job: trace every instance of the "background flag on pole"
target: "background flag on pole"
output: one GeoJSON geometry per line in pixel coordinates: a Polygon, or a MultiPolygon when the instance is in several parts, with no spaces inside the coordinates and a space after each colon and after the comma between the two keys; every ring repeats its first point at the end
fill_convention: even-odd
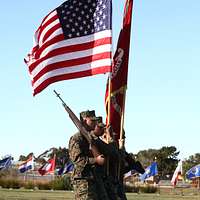
{"type": "Polygon", "coordinates": [[[117,49],[114,55],[113,59],[111,77],[111,95],[110,116],[110,120],[108,120],[108,116],[109,90],[109,84],[107,83],[106,93],[105,95],[105,99],[107,114],[107,126],[109,121],[111,126],[112,126],[113,130],[116,134],[117,138],[115,139],[119,139],[120,135],[121,123],[122,112],[124,108],[124,99],[125,93],[127,86],[128,64],[129,56],[130,38],[131,28],[132,10],[133,4],[133,0],[126,0],[126,2],[124,10],[123,27],[121,30],[118,41],[117,49]]]}
{"type": "Polygon", "coordinates": [[[33,90],[33,95],[35,95],[43,90],[50,84],[58,81],[89,76],[109,72],[111,71],[111,65],[112,37],[111,33],[112,21],[111,19],[112,15],[112,9],[111,0],[68,0],[48,14],[43,20],[41,24],[35,33],[34,38],[34,45],[31,51],[25,59],[25,62],[28,66],[29,72],[31,77],[33,90]]]}
{"type": "Polygon", "coordinates": [[[31,157],[20,165],[18,169],[19,169],[20,173],[23,173],[29,170],[32,170],[34,166],[33,165],[33,156],[31,156],[31,157]]]}
{"type": "Polygon", "coordinates": [[[1,160],[0,161],[0,170],[6,169],[10,167],[12,163],[12,158],[13,157],[9,156],[1,160]]]}
{"type": "Polygon", "coordinates": [[[46,163],[38,169],[38,171],[42,176],[48,173],[49,174],[53,174],[55,169],[55,155],[54,158],[48,160],[48,162],[46,163]]]}
{"type": "Polygon", "coordinates": [[[58,175],[62,175],[70,172],[73,171],[74,167],[74,164],[71,162],[69,162],[65,164],[64,167],[60,168],[59,172],[58,170],[58,175]]]}
{"type": "Polygon", "coordinates": [[[174,186],[176,186],[178,180],[181,179],[182,179],[182,161],[179,161],[177,166],[175,170],[171,180],[171,184],[174,186]]]}
{"type": "Polygon", "coordinates": [[[199,164],[195,166],[190,169],[186,172],[186,177],[187,179],[191,179],[195,178],[200,177],[200,164],[199,164]]]}
{"type": "Polygon", "coordinates": [[[157,163],[155,162],[154,161],[151,165],[146,168],[144,174],[143,173],[140,177],[140,180],[143,181],[148,178],[152,176],[154,176],[158,174],[157,163]]]}

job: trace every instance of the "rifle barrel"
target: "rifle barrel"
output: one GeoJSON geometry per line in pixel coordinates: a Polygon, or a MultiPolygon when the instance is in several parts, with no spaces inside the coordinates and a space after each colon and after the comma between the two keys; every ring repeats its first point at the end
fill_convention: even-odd
{"type": "Polygon", "coordinates": [[[59,93],[55,92],[57,91],[55,89],[54,92],[59,99],[60,99],[64,106],[66,106],[66,104],[62,98],[61,98],[59,93]]]}
{"type": "Polygon", "coordinates": [[[74,113],[67,105],[62,98],[61,98],[59,93],[57,93],[54,89],[54,92],[56,95],[61,101],[63,105],[63,106],[69,115],[70,118],[81,133],[86,139],[90,144],[91,142],[91,137],[90,135],[85,128],[81,123],[80,121],[74,113]]]}

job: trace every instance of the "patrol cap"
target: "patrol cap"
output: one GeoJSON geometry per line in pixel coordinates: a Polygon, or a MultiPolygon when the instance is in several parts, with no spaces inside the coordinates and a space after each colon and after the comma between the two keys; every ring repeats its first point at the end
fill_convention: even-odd
{"type": "Polygon", "coordinates": [[[104,124],[101,116],[97,117],[96,116],[97,125],[100,127],[105,127],[105,124],[104,124]]]}
{"type": "Polygon", "coordinates": [[[84,111],[80,113],[80,118],[81,120],[87,117],[89,117],[93,120],[97,120],[96,116],[95,115],[95,110],[90,110],[92,111],[86,110],[88,111],[84,111]]]}

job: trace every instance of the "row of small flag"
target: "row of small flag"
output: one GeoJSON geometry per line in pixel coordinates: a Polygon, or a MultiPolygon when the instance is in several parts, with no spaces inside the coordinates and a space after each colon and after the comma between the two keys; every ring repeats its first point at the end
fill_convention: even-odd
{"type": "MultiPolygon", "coordinates": [[[[50,159],[43,165],[38,169],[38,172],[42,175],[54,173],[55,169],[55,156],[51,159],[50,159]]],[[[141,181],[144,181],[149,178],[153,176],[158,175],[158,171],[157,162],[153,162],[151,165],[146,168],[144,174],[141,175],[140,178],[141,181]]],[[[30,155],[30,158],[20,164],[18,168],[20,173],[24,173],[30,170],[34,170],[34,157],[30,155]]],[[[179,162],[174,172],[173,176],[171,180],[172,185],[176,185],[177,181],[183,178],[181,178],[183,174],[182,169],[182,161],[179,161],[179,162]]],[[[190,180],[194,178],[200,177],[200,164],[198,164],[186,172],[186,178],[190,180]]],[[[0,161],[0,171],[9,168],[12,164],[12,156],[8,156],[1,160],[0,161]]],[[[69,172],[73,170],[74,167],[73,163],[69,162],[62,167],[58,169],[58,175],[61,175],[69,172]]],[[[132,174],[130,172],[125,175],[126,177],[132,174]]]]}
{"type": "MultiPolygon", "coordinates": [[[[157,162],[153,162],[151,165],[146,168],[144,174],[140,175],[140,177],[139,177],[141,181],[144,181],[149,178],[154,176],[158,175],[158,171],[157,162]]],[[[182,175],[183,175],[182,165],[182,161],[179,161],[179,162],[175,170],[171,180],[172,185],[176,185],[178,180],[183,179],[182,175]]],[[[200,164],[199,164],[189,169],[186,173],[186,178],[190,180],[192,180],[194,178],[200,177],[200,164]]],[[[128,175],[127,173],[125,177],[128,177],[130,175],[130,171],[128,175]]]]}
{"type": "MultiPolygon", "coordinates": [[[[50,159],[38,169],[39,174],[43,175],[48,174],[54,174],[55,170],[56,163],[55,162],[55,156],[51,159],[50,159]]],[[[20,173],[24,173],[30,170],[34,170],[34,157],[32,156],[30,156],[27,160],[21,163],[18,167],[20,173]]],[[[1,160],[0,161],[0,171],[4,169],[5,169],[9,168],[12,164],[12,157],[10,156],[8,156],[1,160]]],[[[73,163],[69,162],[62,167],[58,169],[58,175],[61,175],[69,172],[72,171],[74,166],[73,163]]]]}
{"type": "MultiPolygon", "coordinates": [[[[182,165],[182,161],[179,161],[179,162],[175,170],[171,181],[172,185],[176,186],[174,185],[176,185],[178,180],[183,180],[183,174],[182,165]]],[[[190,169],[187,171],[185,175],[187,179],[192,180],[192,179],[200,177],[200,164],[199,164],[195,166],[194,166],[190,169]]]]}

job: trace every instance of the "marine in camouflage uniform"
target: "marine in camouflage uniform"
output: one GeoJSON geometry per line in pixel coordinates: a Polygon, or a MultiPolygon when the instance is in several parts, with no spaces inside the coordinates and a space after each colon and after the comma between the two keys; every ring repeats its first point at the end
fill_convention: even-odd
{"type": "MultiPolygon", "coordinates": [[[[80,132],[78,132],[70,138],[69,145],[69,155],[71,160],[74,164],[74,169],[71,176],[74,189],[75,196],[75,200],[100,200],[100,199],[97,192],[98,190],[97,185],[98,187],[98,185],[93,172],[94,164],[97,163],[97,158],[94,158],[90,150],[90,146],[86,139],[84,138],[80,132]]],[[[95,113],[94,111],[85,111],[80,114],[80,118],[82,122],[85,127],[89,132],[93,130],[96,124],[96,120],[95,113]]]]}

